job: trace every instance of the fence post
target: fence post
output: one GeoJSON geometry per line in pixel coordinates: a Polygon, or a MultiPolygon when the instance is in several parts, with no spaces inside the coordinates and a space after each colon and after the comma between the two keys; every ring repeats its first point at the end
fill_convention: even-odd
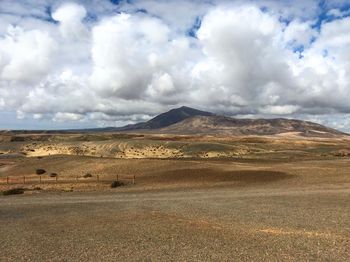
{"type": "Polygon", "coordinates": [[[133,175],[133,184],[135,184],[135,175],[133,175]]]}
{"type": "Polygon", "coordinates": [[[9,184],[9,177],[7,175],[6,183],[9,184]]]}
{"type": "Polygon", "coordinates": [[[40,175],[39,178],[39,182],[41,185],[42,180],[41,182],[42,179],[40,175]]]}

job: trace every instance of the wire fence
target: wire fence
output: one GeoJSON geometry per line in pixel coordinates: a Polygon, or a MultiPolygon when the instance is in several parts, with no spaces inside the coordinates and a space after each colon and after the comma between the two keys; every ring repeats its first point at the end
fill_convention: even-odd
{"type": "Polygon", "coordinates": [[[113,176],[109,175],[98,175],[90,177],[78,176],[72,177],[56,175],[54,178],[48,175],[30,175],[28,176],[14,176],[0,177],[0,184],[41,184],[64,183],[100,183],[118,181],[129,181],[133,184],[137,183],[136,182],[136,175],[117,175],[113,176]]]}

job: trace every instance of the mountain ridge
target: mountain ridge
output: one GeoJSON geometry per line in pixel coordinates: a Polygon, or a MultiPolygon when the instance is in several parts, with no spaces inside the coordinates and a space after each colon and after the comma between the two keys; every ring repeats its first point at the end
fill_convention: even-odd
{"type": "Polygon", "coordinates": [[[239,119],[217,115],[208,117],[198,116],[189,118],[183,121],[159,130],[161,133],[192,134],[194,133],[199,134],[215,134],[238,135],[274,135],[290,133],[297,133],[302,136],[314,136],[318,137],[339,136],[344,136],[349,134],[319,124],[308,121],[293,119],[280,118],[268,119],[239,119]]]}
{"type": "Polygon", "coordinates": [[[308,121],[293,119],[280,118],[266,119],[246,119],[234,118],[203,111],[188,107],[182,106],[182,107],[173,109],[157,116],[146,122],[138,123],[133,125],[129,125],[119,128],[115,128],[116,131],[139,131],[143,130],[147,132],[151,131],[157,133],[190,134],[205,134],[250,135],[275,135],[289,133],[296,133],[302,136],[313,136],[317,137],[344,136],[348,134],[329,127],[308,121]]]}
{"type": "Polygon", "coordinates": [[[350,136],[350,135],[332,128],[308,121],[293,119],[280,118],[266,119],[248,119],[234,118],[192,108],[186,106],[182,106],[160,114],[147,121],[128,125],[121,127],[111,127],[83,129],[51,130],[37,130],[33,131],[27,130],[8,130],[0,131],[3,134],[10,133],[19,134],[34,133],[38,134],[43,133],[49,134],[56,133],[62,133],[117,132],[127,133],[136,132],[140,132],[160,134],[197,134],[220,135],[266,135],[295,134],[306,137],[329,137],[350,136]]]}
{"type": "Polygon", "coordinates": [[[143,129],[154,129],[163,128],[182,121],[188,118],[195,116],[213,116],[214,114],[210,112],[203,111],[185,106],[181,106],[183,107],[176,108],[160,114],[146,122],[142,122],[134,124],[123,126],[125,127],[115,128],[120,131],[136,130],[143,129]]]}

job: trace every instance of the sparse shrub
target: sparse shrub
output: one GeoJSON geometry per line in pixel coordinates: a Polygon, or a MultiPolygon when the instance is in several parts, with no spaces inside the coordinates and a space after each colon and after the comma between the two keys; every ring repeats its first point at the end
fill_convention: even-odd
{"type": "Polygon", "coordinates": [[[22,188],[14,188],[12,189],[8,189],[10,190],[3,191],[3,195],[11,195],[18,194],[22,194],[24,193],[24,189],[22,188]]]}
{"type": "Polygon", "coordinates": [[[58,174],[56,173],[51,173],[50,176],[51,177],[53,178],[58,176],[58,174]]]}
{"type": "Polygon", "coordinates": [[[38,156],[37,159],[42,159],[43,157],[42,156],[38,156]]]}
{"type": "Polygon", "coordinates": [[[41,169],[36,169],[36,173],[37,175],[41,175],[47,172],[45,171],[47,170],[41,169]]]}
{"type": "Polygon", "coordinates": [[[113,181],[111,184],[111,188],[114,188],[119,187],[124,185],[125,184],[119,181],[113,181]]]}
{"type": "Polygon", "coordinates": [[[92,176],[92,174],[91,173],[87,173],[82,177],[87,178],[91,178],[92,176]]]}
{"type": "Polygon", "coordinates": [[[73,187],[65,187],[67,188],[63,188],[62,191],[65,192],[73,192],[73,187]]]}
{"type": "Polygon", "coordinates": [[[43,189],[37,186],[32,189],[38,191],[42,190],[43,189]]]}

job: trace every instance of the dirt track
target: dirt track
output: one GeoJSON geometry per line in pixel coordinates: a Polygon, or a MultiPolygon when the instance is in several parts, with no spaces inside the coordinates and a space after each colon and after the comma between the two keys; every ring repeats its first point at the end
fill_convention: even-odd
{"type": "Polygon", "coordinates": [[[313,260],[346,261],[349,253],[350,235],[349,207],[350,189],[346,187],[330,187],[332,188],[277,189],[251,188],[226,188],[130,193],[97,192],[83,193],[58,193],[1,197],[0,216],[0,261],[11,261],[172,261],[245,261],[249,260],[262,261],[281,260],[288,261],[313,260]]]}

